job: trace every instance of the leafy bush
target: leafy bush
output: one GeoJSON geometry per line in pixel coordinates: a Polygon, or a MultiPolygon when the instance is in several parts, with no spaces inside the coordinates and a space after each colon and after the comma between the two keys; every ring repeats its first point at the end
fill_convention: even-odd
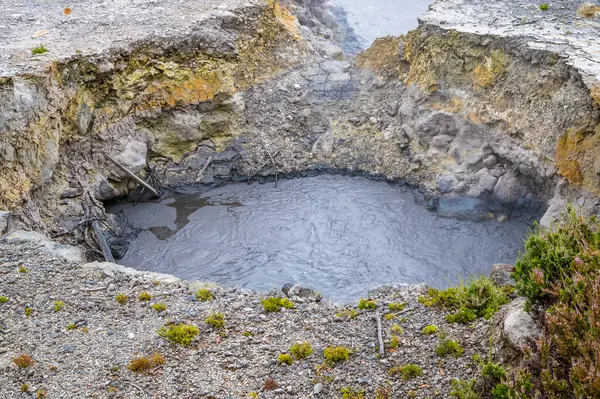
{"type": "Polygon", "coordinates": [[[139,301],[144,302],[149,301],[152,299],[152,295],[150,293],[146,292],[141,292],[139,296],[139,301]]]}
{"type": "Polygon", "coordinates": [[[502,365],[489,361],[483,365],[482,370],[482,376],[487,378],[491,378],[497,382],[499,382],[505,379],[507,375],[506,370],[502,365]]]}
{"type": "Polygon", "coordinates": [[[290,347],[290,352],[293,357],[297,360],[301,360],[309,356],[313,353],[313,349],[311,344],[308,342],[304,342],[300,343],[296,343],[290,347]]]}
{"type": "Polygon", "coordinates": [[[183,346],[187,346],[194,338],[200,332],[198,328],[192,325],[184,324],[178,324],[176,325],[172,325],[164,326],[158,331],[158,335],[167,339],[173,343],[176,343],[183,346]]]}
{"type": "Polygon", "coordinates": [[[389,303],[388,306],[389,309],[396,312],[404,310],[406,306],[406,304],[402,302],[403,303],[389,303]]]}
{"type": "Polygon", "coordinates": [[[599,320],[600,296],[600,224],[595,217],[587,219],[580,216],[570,207],[566,212],[564,221],[549,228],[536,228],[526,240],[524,253],[516,263],[513,275],[519,293],[526,297],[530,307],[536,306],[536,312],[543,312],[544,331],[537,348],[538,352],[528,370],[533,379],[527,384],[550,397],[600,397],[600,324],[599,320]]]}
{"type": "Polygon", "coordinates": [[[122,305],[128,304],[127,303],[129,299],[127,295],[123,294],[117,294],[115,297],[115,301],[122,305]]]}
{"type": "Polygon", "coordinates": [[[54,304],[54,311],[57,312],[63,309],[65,305],[66,304],[62,301],[55,301],[54,304]]]}
{"type": "Polygon", "coordinates": [[[44,45],[39,45],[31,50],[32,55],[40,55],[45,53],[49,51],[44,45]]]}
{"type": "Polygon", "coordinates": [[[279,312],[282,308],[286,308],[290,309],[294,307],[294,303],[287,298],[273,297],[268,297],[268,298],[261,300],[264,310],[268,312],[279,312]]]}
{"type": "Polygon", "coordinates": [[[333,347],[331,346],[324,349],[324,353],[323,354],[326,361],[330,363],[336,363],[348,360],[351,352],[348,348],[344,347],[333,347]]]}
{"type": "Polygon", "coordinates": [[[13,363],[18,367],[22,369],[30,367],[35,363],[35,360],[30,356],[26,354],[22,354],[12,359],[13,363]]]}
{"type": "Polygon", "coordinates": [[[375,300],[369,299],[365,299],[361,298],[359,301],[358,305],[358,309],[365,310],[373,310],[377,308],[377,303],[375,300]]]}
{"type": "Polygon", "coordinates": [[[213,296],[210,290],[208,289],[199,289],[195,294],[195,298],[200,301],[204,302],[213,300],[213,296]]]}
{"type": "Polygon", "coordinates": [[[437,326],[433,325],[428,325],[423,328],[422,333],[424,335],[431,335],[437,333],[439,330],[437,326]]]}
{"type": "Polygon", "coordinates": [[[452,389],[450,395],[459,399],[479,399],[480,395],[474,390],[475,384],[475,379],[471,380],[452,380],[452,389]]]}
{"type": "Polygon", "coordinates": [[[363,389],[357,389],[350,387],[344,387],[340,389],[340,390],[342,394],[342,398],[345,399],[364,399],[365,397],[365,390],[363,389]]]}
{"type": "Polygon", "coordinates": [[[493,281],[486,277],[482,277],[475,279],[471,279],[468,284],[461,283],[458,287],[452,287],[445,290],[429,289],[426,295],[419,297],[419,302],[429,307],[434,306],[450,311],[459,311],[454,316],[449,318],[456,321],[472,319],[473,314],[477,317],[482,317],[489,319],[503,305],[509,302],[509,298],[507,292],[501,287],[496,286],[493,281]]]}
{"type": "Polygon", "coordinates": [[[290,365],[293,363],[293,359],[291,355],[285,353],[281,353],[278,358],[278,362],[281,364],[285,364],[290,365]]]}
{"type": "Polygon", "coordinates": [[[477,317],[474,311],[470,309],[465,307],[460,307],[458,311],[452,314],[446,316],[446,321],[449,323],[454,323],[467,324],[473,322],[477,317]]]}
{"type": "Polygon", "coordinates": [[[161,312],[165,311],[167,308],[166,304],[162,303],[156,303],[150,305],[150,308],[160,313],[161,312]]]}
{"type": "Polygon", "coordinates": [[[509,386],[505,384],[498,384],[492,389],[491,393],[492,399],[510,399],[514,397],[513,393],[509,386]]]}
{"type": "Polygon", "coordinates": [[[421,367],[414,364],[405,364],[407,365],[394,367],[387,371],[391,377],[401,376],[404,381],[414,378],[423,374],[421,367]]]}
{"type": "Polygon", "coordinates": [[[225,322],[224,315],[220,313],[214,313],[210,315],[205,319],[205,322],[213,327],[213,328],[218,329],[224,328],[225,324],[225,322]]]}
{"type": "Polygon", "coordinates": [[[454,357],[460,357],[464,353],[464,349],[457,341],[448,339],[444,339],[438,346],[436,349],[436,354],[441,357],[446,357],[444,356],[450,355],[454,357]]]}

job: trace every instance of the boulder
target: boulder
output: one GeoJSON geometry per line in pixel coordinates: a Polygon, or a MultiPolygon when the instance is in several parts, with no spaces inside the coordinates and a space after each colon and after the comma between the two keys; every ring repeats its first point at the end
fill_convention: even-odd
{"type": "Polygon", "coordinates": [[[518,362],[522,358],[526,348],[531,346],[542,335],[542,328],[532,315],[525,310],[525,298],[517,298],[494,315],[492,331],[493,335],[492,339],[494,343],[497,356],[500,361],[508,363],[518,362]]]}
{"type": "Polygon", "coordinates": [[[479,180],[478,184],[481,189],[482,190],[488,192],[493,192],[493,191],[498,179],[492,175],[484,174],[479,179],[479,180]]]}
{"type": "Polygon", "coordinates": [[[516,172],[511,170],[499,177],[493,191],[493,196],[501,205],[510,206],[522,207],[525,203],[530,192],[528,188],[527,180],[521,176],[516,172]]]}
{"type": "Polygon", "coordinates": [[[417,297],[426,293],[429,287],[425,283],[415,284],[398,283],[394,284],[385,284],[377,286],[368,290],[368,297],[375,297],[382,296],[380,297],[397,296],[405,296],[405,295],[417,297]]]}
{"type": "Polygon", "coordinates": [[[310,288],[301,286],[297,284],[289,283],[282,288],[283,293],[289,298],[294,301],[301,302],[318,302],[322,300],[323,296],[318,292],[310,288]]]}
{"type": "MultiPolygon", "coordinates": [[[[132,172],[137,173],[143,169],[146,165],[147,147],[145,143],[138,141],[132,141],[127,143],[123,151],[116,155],[114,158],[120,163],[132,172]]],[[[121,171],[119,175],[125,176],[121,171]]]]}
{"type": "Polygon", "coordinates": [[[515,286],[515,281],[512,279],[511,274],[514,270],[513,266],[509,264],[494,264],[490,273],[490,279],[498,286],[515,286]]]}
{"type": "Polygon", "coordinates": [[[0,235],[6,234],[10,229],[12,225],[12,213],[8,211],[0,211],[0,235]]]}
{"type": "Polygon", "coordinates": [[[437,189],[442,193],[447,193],[452,192],[458,183],[458,179],[453,175],[446,175],[441,177],[437,180],[436,185],[437,189]]]}

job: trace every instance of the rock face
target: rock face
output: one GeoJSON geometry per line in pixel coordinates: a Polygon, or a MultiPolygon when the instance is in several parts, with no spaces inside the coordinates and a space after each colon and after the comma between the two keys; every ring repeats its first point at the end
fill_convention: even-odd
{"type": "Polygon", "coordinates": [[[511,362],[522,358],[525,348],[534,344],[535,340],[541,336],[542,330],[538,322],[533,318],[531,314],[525,311],[525,298],[519,298],[504,307],[494,315],[492,322],[493,326],[492,331],[494,335],[493,340],[497,355],[502,362],[511,362]]]}
{"type": "Polygon", "coordinates": [[[0,235],[4,234],[8,232],[12,224],[12,213],[7,211],[0,211],[0,235]]]}
{"type": "Polygon", "coordinates": [[[496,285],[501,286],[514,286],[516,282],[512,279],[511,274],[514,270],[514,266],[507,264],[494,264],[490,273],[490,278],[496,285]]]}
{"type": "Polygon", "coordinates": [[[322,294],[310,288],[301,286],[297,284],[287,283],[282,289],[283,293],[289,298],[296,301],[305,302],[320,302],[323,298],[322,294]]]}
{"type": "MultiPolygon", "coordinates": [[[[339,50],[322,38],[336,36],[329,28],[331,16],[321,2],[287,8],[277,2],[241,4],[232,0],[219,8],[195,7],[187,0],[159,11],[150,6],[139,18],[150,21],[162,37],[130,28],[134,6],[127,6],[113,32],[99,27],[100,36],[108,43],[119,37],[116,48],[105,49],[76,39],[83,52],[76,54],[72,41],[57,40],[49,53],[14,65],[13,57],[0,63],[0,132],[0,208],[19,209],[25,197],[39,206],[41,223],[53,228],[82,219],[70,213],[76,201],[58,201],[65,188],[82,185],[102,201],[130,194],[137,186],[107,163],[103,153],[114,155],[145,178],[151,168],[153,179],[163,186],[173,187],[341,169],[409,182],[424,189],[427,206],[449,216],[499,218],[538,211],[554,196],[552,215],[566,199],[585,199],[585,210],[594,212],[600,187],[596,174],[598,151],[596,137],[600,124],[597,44],[586,41],[597,33],[595,25],[577,13],[577,5],[572,3],[543,12],[510,0],[492,5],[481,0],[452,0],[435,3],[423,17],[419,28],[402,37],[382,37],[352,62],[339,58],[339,50]],[[177,18],[185,10],[198,19],[191,27],[188,19],[177,18]],[[562,181],[569,187],[556,192],[562,181]]],[[[53,14],[47,20],[53,31],[68,37],[83,22],[75,17],[68,25],[53,14]]],[[[14,21],[15,46],[6,51],[23,53],[39,41],[16,34],[20,21],[14,21]]],[[[105,9],[90,1],[90,13],[104,16],[105,9]]],[[[12,22],[16,5],[0,11],[12,22]]]]}

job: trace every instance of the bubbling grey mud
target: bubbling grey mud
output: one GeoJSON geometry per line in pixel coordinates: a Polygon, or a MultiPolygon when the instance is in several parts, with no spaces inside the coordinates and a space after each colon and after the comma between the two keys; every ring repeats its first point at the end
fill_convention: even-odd
{"type": "Polygon", "coordinates": [[[263,184],[232,184],[200,194],[176,195],[159,203],[121,204],[110,207],[112,213],[123,213],[129,222],[141,231],[131,242],[128,250],[119,263],[145,270],[174,274],[178,277],[212,281],[264,291],[292,282],[308,286],[321,292],[327,298],[340,302],[346,302],[367,294],[367,290],[379,284],[394,282],[415,283],[424,282],[436,287],[452,286],[464,278],[488,273],[493,263],[513,262],[521,248],[529,224],[521,219],[500,223],[493,220],[477,221],[444,218],[416,204],[411,189],[360,177],[325,175],[263,184]]]}

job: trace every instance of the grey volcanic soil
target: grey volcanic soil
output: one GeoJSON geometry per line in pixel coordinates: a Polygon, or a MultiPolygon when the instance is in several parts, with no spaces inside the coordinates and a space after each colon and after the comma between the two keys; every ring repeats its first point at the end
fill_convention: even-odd
{"type": "Polygon", "coordinates": [[[520,220],[500,223],[491,220],[481,222],[443,218],[415,204],[411,190],[364,178],[339,176],[319,176],[278,182],[277,188],[272,184],[233,184],[201,194],[179,196],[165,200],[161,203],[129,204],[113,206],[111,212],[124,211],[130,223],[143,230],[132,242],[128,251],[120,263],[140,269],[173,274],[181,278],[205,280],[264,291],[292,282],[303,284],[319,291],[332,300],[344,302],[365,296],[369,288],[379,284],[392,282],[415,283],[423,282],[436,287],[445,287],[457,284],[461,278],[488,273],[493,263],[514,262],[528,225],[520,220]]]}

